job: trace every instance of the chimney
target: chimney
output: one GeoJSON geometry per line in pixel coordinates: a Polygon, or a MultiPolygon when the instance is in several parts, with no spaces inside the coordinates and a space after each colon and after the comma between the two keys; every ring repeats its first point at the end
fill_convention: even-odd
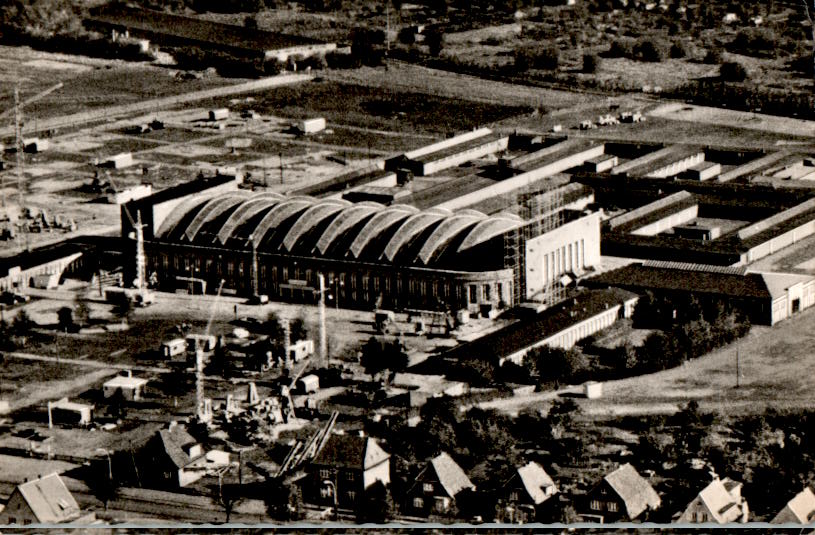
{"type": "Polygon", "coordinates": [[[171,431],[176,428],[178,424],[176,420],[172,420],[169,424],[167,429],[171,431]]]}

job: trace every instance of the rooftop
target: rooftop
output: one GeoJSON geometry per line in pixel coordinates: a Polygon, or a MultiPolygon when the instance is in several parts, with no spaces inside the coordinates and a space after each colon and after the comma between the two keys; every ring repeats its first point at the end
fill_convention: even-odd
{"type": "Polygon", "coordinates": [[[390,455],[381,448],[374,439],[358,435],[332,434],[314,459],[313,464],[338,468],[349,468],[365,470],[373,467],[389,459],[390,455]]]}
{"type": "Polygon", "coordinates": [[[634,519],[648,508],[656,509],[661,504],[661,500],[648,481],[641,476],[630,463],[626,463],[603,478],[614,490],[625,503],[627,514],[630,519],[634,519]]]}
{"type": "Polygon", "coordinates": [[[80,513],[79,506],[60,476],[56,472],[46,476],[21,484],[17,488],[34,514],[39,524],[52,524],[68,522],[77,519],[80,513]]]}
{"type": "Polygon", "coordinates": [[[600,290],[585,290],[566,301],[543,311],[531,319],[524,319],[465,344],[458,345],[444,354],[447,358],[462,359],[474,357],[485,359],[501,359],[530,347],[536,343],[580,322],[599,314],[608,308],[638,297],[633,293],[615,288],[600,290]]]}
{"type": "Polygon", "coordinates": [[[475,487],[461,467],[445,452],[442,453],[430,460],[430,467],[435,473],[439,482],[449,497],[453,498],[460,492],[468,488],[475,489],[475,487]]]}
{"type": "Polygon", "coordinates": [[[115,377],[104,383],[104,387],[113,388],[121,388],[130,389],[142,386],[148,383],[148,379],[135,377],[121,376],[121,375],[115,377]]]}
{"type": "Polygon", "coordinates": [[[472,149],[509,137],[503,134],[493,132],[483,136],[458,144],[412,158],[413,161],[424,163],[429,163],[442,160],[449,157],[466,151],[472,149]]]}

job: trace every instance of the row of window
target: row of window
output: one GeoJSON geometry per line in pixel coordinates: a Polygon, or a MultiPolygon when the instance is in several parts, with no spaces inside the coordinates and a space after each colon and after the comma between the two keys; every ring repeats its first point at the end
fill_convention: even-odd
{"type": "Polygon", "coordinates": [[[543,260],[543,275],[544,281],[549,282],[556,280],[562,274],[575,271],[582,268],[585,263],[585,247],[584,240],[580,239],[552,251],[544,255],[543,260]]]}
{"type": "Polygon", "coordinates": [[[618,506],[616,502],[602,502],[599,500],[592,500],[590,503],[590,508],[595,511],[600,511],[604,510],[603,505],[605,505],[605,510],[609,512],[618,512],[618,506]]]}

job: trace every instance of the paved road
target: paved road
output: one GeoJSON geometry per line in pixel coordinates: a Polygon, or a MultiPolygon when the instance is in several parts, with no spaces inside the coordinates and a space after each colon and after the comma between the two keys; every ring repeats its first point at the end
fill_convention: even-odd
{"type": "MultiPolygon", "coordinates": [[[[115,119],[122,116],[140,113],[152,112],[158,109],[176,106],[185,103],[249,92],[254,92],[281,86],[313,80],[313,75],[299,74],[286,74],[252,81],[234,85],[186,93],[179,95],[148,100],[124,105],[120,105],[62,116],[43,119],[27,124],[23,129],[23,133],[31,133],[35,128],[41,131],[115,119]]],[[[0,128],[0,136],[9,136],[13,134],[13,127],[0,128]]]]}
{"type": "Polygon", "coordinates": [[[90,360],[71,358],[62,358],[54,356],[48,356],[16,352],[10,352],[3,355],[7,357],[36,361],[68,364],[93,368],[109,370],[129,370],[156,373],[167,373],[172,370],[165,368],[149,366],[109,363],[90,360]]]}

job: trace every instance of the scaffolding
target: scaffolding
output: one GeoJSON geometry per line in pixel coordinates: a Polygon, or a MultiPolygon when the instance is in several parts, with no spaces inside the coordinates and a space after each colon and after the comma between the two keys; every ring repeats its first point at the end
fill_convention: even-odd
{"type": "Polygon", "coordinates": [[[526,252],[528,241],[551,231],[562,225],[564,216],[562,190],[557,184],[529,184],[518,191],[504,196],[505,211],[516,214],[523,220],[523,224],[504,234],[504,267],[512,269],[512,288],[513,304],[517,305],[525,301],[541,301],[550,306],[565,299],[565,288],[558,276],[547,277],[542,294],[527,297],[526,273],[527,269],[526,252]]]}

